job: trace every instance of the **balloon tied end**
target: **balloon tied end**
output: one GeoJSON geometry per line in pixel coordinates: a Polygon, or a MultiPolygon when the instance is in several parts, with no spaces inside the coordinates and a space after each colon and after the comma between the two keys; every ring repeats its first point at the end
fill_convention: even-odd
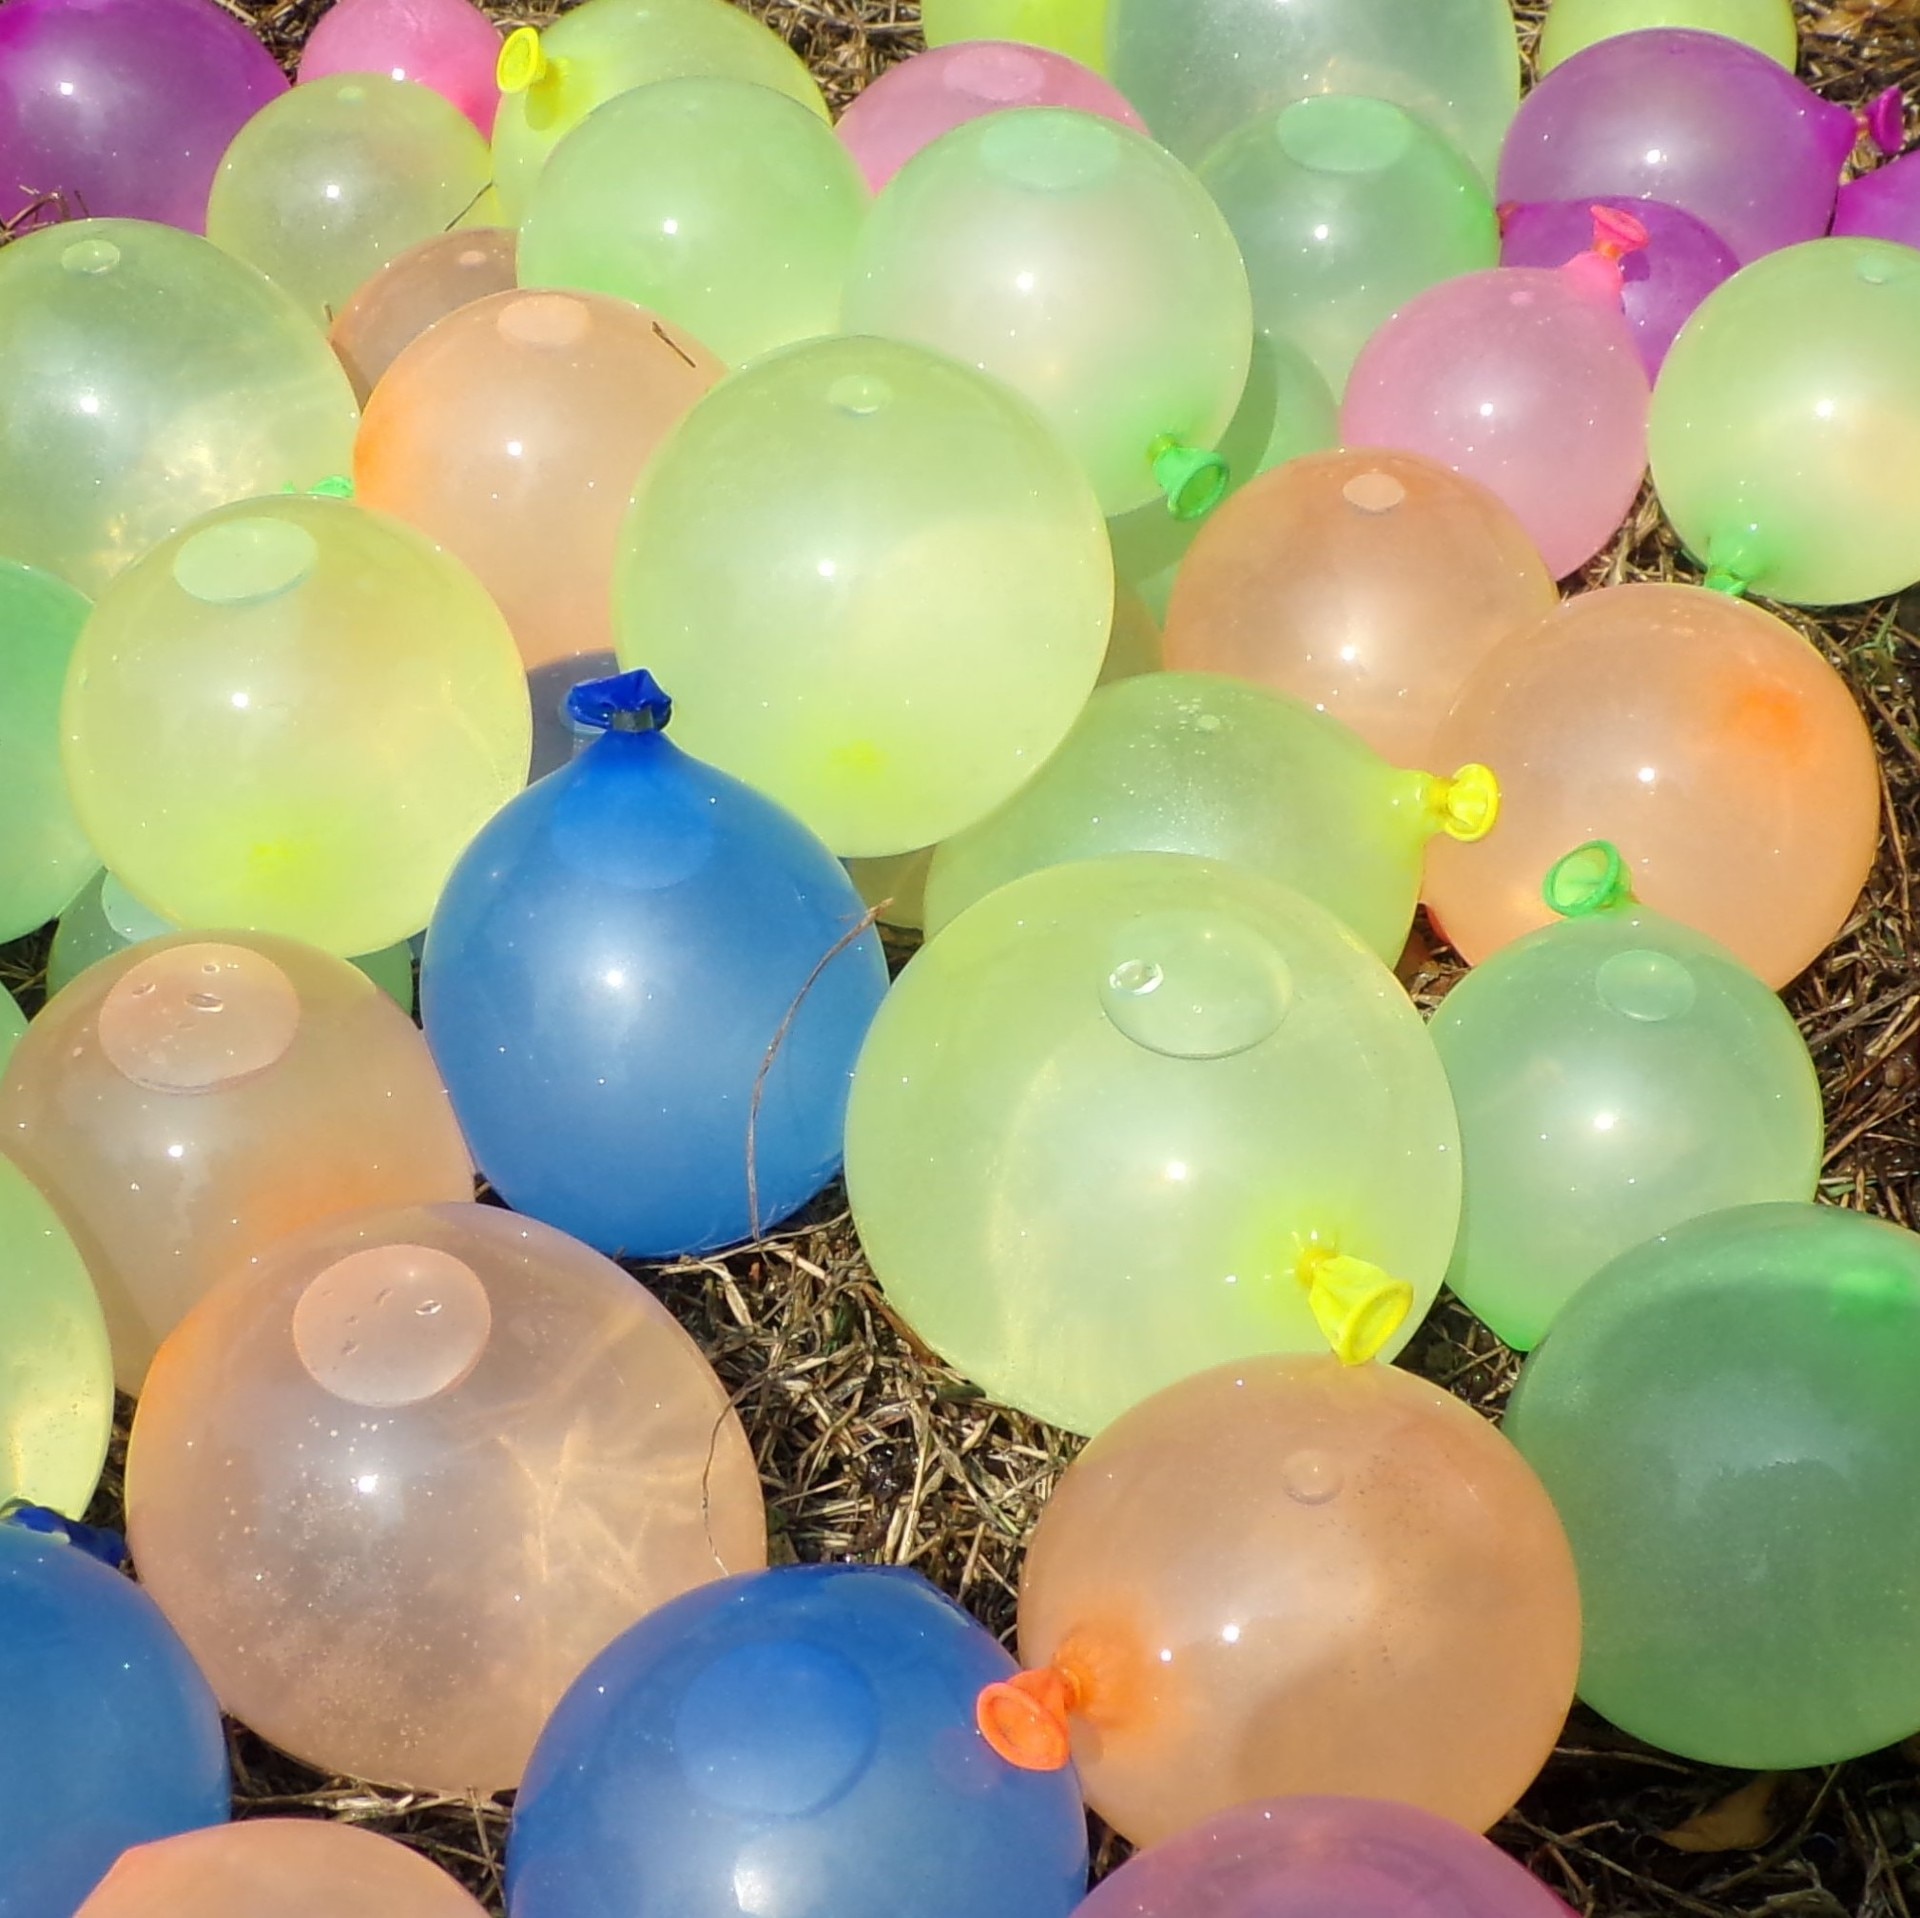
{"type": "Polygon", "coordinates": [[[1704,589],[1736,598],[1744,597],[1748,589],[1748,582],[1739,575],[1723,567],[1711,566],[1707,572],[1703,581],[1704,589]]]}
{"type": "Polygon", "coordinates": [[[496,82],[502,93],[511,95],[530,91],[549,75],[554,65],[546,54],[539,31],[527,25],[513,29],[502,45],[496,65],[496,82]]]}
{"type": "Polygon", "coordinates": [[[1491,833],[1499,820],[1502,798],[1500,783],[1491,769],[1476,762],[1461,767],[1451,778],[1436,778],[1430,798],[1437,828],[1461,843],[1476,843],[1491,833]]]}
{"type": "Polygon", "coordinates": [[[1574,919],[1587,917],[1633,903],[1630,875],[1619,850],[1607,841],[1593,841],[1564,856],[1550,869],[1543,886],[1543,896],[1548,907],[1560,918],[1574,919]]]}
{"type": "Polygon", "coordinates": [[[1307,1291],[1310,1308],[1336,1357],[1345,1365],[1360,1366],[1376,1358],[1409,1317],[1415,1300],[1411,1286],[1368,1262],[1313,1245],[1302,1254],[1295,1272],[1307,1291]]]}
{"type": "Polygon", "coordinates": [[[647,670],[639,669],[622,674],[578,683],[567,693],[566,715],[577,726],[592,730],[636,733],[664,731],[672,715],[672,701],[647,670]]]}
{"type": "Polygon", "coordinates": [[[1169,434],[1162,436],[1149,448],[1149,459],[1154,479],[1164,495],[1170,515],[1180,521],[1197,521],[1211,512],[1225,496],[1231,479],[1227,461],[1218,453],[1187,446],[1169,434]]]}
{"type": "Polygon", "coordinates": [[[1078,1687],[1068,1674],[1052,1667],[1018,1673],[1013,1679],[986,1686],[976,1701],[976,1723],[982,1736],[997,1755],[1018,1769],[1039,1772],[1061,1771],[1071,1760],[1069,1718],[1077,1703],[1078,1687]]]}
{"type": "Polygon", "coordinates": [[[0,1523],[55,1538],[117,1570],[125,1566],[128,1556],[125,1540],[118,1532],[86,1525],[70,1519],[53,1510],[22,1499],[12,1499],[0,1504],[0,1523]]]}

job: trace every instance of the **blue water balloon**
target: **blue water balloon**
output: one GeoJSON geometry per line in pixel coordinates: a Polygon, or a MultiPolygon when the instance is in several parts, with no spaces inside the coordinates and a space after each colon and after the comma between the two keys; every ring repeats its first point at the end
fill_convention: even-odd
{"type": "Polygon", "coordinates": [[[737,1918],[741,1912],[804,1918],[1063,1918],[1084,1895],[1087,1861],[1085,1818],[1076,1773],[1020,1771],[993,1753],[974,1722],[979,1691],[1014,1674],[1013,1660],[985,1630],[915,1573],[847,1566],[792,1567],[716,1582],[669,1603],[616,1640],[577,1680],[548,1723],[524,1779],[510,1837],[507,1880],[511,1918],[737,1918]]]}
{"type": "Polygon", "coordinates": [[[799,820],[760,794],[677,750],[664,735],[671,705],[644,671],[578,686],[570,710],[602,737],[500,811],[456,866],[430,925],[421,979],[424,1028],[479,1166],[509,1204],[611,1254],[659,1258],[747,1240],[807,1203],[839,1170],[851,1068],[887,984],[883,953],[845,870],[799,820]]]}

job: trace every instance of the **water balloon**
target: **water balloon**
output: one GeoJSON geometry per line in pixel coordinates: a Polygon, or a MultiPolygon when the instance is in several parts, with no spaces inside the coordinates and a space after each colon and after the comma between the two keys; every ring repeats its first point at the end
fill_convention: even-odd
{"type": "Polygon", "coordinates": [[[336,0],[315,22],[302,48],[297,77],[304,84],[341,74],[382,74],[432,89],[465,115],[484,139],[491,138],[500,95],[495,73],[501,48],[498,30],[471,0],[336,0]]]}
{"type": "Polygon", "coordinates": [[[329,338],[363,408],[371,390],[402,351],[438,320],[479,299],[512,289],[516,284],[516,235],[512,229],[463,227],[422,242],[395,256],[365,280],[349,299],[329,328],[329,338]]]}

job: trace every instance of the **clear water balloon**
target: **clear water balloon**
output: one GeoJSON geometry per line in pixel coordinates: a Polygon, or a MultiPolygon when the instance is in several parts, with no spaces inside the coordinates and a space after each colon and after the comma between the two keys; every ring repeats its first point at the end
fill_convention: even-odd
{"type": "Polygon", "coordinates": [[[472,0],[337,0],[315,21],[302,49],[296,78],[304,84],[341,74],[379,74],[416,83],[438,93],[470,120],[483,139],[490,139],[500,97],[496,71],[501,48],[499,31],[472,0]]]}
{"type": "Polygon", "coordinates": [[[1798,33],[1791,0],[1551,0],[1540,34],[1537,57],[1538,70],[1542,75],[1595,43],[1632,32],[1664,28],[1684,28],[1723,35],[1745,43],[1792,73],[1798,62],[1798,33]]]}

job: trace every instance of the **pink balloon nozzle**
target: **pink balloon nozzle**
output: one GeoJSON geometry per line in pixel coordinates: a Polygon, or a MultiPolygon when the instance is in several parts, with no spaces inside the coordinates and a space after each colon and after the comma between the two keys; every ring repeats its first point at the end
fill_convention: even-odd
{"type": "Polygon", "coordinates": [[[1578,255],[1563,268],[1578,295],[1599,304],[1620,305],[1624,283],[1622,263],[1628,255],[1643,250],[1648,244],[1648,229],[1638,218],[1621,208],[1597,204],[1590,208],[1595,232],[1591,249],[1578,255]]]}
{"type": "Polygon", "coordinates": [[[1901,89],[1897,85],[1888,88],[1876,97],[1859,116],[1860,129],[1881,155],[1889,158],[1899,154],[1905,143],[1905,101],[1901,89]]]}

